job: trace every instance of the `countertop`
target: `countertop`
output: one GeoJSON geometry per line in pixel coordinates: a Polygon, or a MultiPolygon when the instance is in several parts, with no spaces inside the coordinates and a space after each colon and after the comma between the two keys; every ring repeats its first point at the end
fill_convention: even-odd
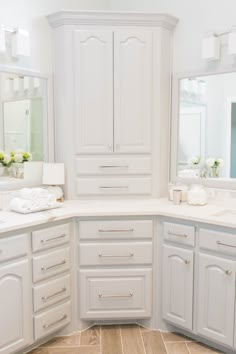
{"type": "Polygon", "coordinates": [[[212,203],[205,206],[190,206],[185,203],[179,205],[175,205],[166,199],[142,199],[137,200],[101,200],[70,200],[63,203],[62,207],[46,211],[22,215],[18,213],[5,211],[0,211],[0,234],[7,232],[12,231],[60,220],[75,217],[128,216],[161,216],[177,218],[190,221],[204,223],[232,228],[236,228],[236,215],[226,219],[216,214],[228,209],[236,210],[236,202],[232,203],[230,207],[223,204],[219,205],[212,203]]]}

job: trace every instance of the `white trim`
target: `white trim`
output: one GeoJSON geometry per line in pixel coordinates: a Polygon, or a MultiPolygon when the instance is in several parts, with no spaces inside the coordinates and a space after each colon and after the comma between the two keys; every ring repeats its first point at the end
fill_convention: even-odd
{"type": "Polygon", "coordinates": [[[120,12],[98,11],[61,11],[53,13],[47,16],[49,23],[53,28],[65,25],[93,25],[116,26],[138,26],[161,27],[165,28],[169,30],[173,30],[178,22],[177,18],[167,14],[130,12],[120,12]]]}

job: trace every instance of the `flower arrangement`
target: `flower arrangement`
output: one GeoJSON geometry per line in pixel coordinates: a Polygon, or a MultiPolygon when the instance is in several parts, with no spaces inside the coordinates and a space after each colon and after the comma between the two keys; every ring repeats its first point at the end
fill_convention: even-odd
{"type": "Polygon", "coordinates": [[[32,160],[32,154],[28,152],[23,151],[18,149],[19,150],[14,151],[13,150],[10,154],[12,161],[12,163],[22,163],[32,160]]]}
{"type": "Polygon", "coordinates": [[[5,167],[10,167],[10,165],[11,165],[13,161],[11,155],[7,153],[3,152],[5,151],[0,151],[0,164],[1,164],[5,167]]]}
{"type": "Polygon", "coordinates": [[[188,164],[191,166],[195,166],[199,165],[201,161],[201,157],[199,156],[200,157],[195,156],[193,157],[192,157],[188,160],[188,164]]]}
{"type": "Polygon", "coordinates": [[[213,157],[206,159],[206,166],[209,171],[209,177],[213,177],[214,178],[219,177],[219,169],[224,166],[224,163],[222,159],[218,158],[211,158],[213,157]]]}

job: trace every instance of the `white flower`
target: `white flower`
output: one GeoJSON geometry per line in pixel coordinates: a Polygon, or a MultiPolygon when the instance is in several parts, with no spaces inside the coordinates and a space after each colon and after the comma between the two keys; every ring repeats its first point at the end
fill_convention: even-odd
{"type": "Polygon", "coordinates": [[[211,168],[212,167],[215,165],[216,159],[214,158],[210,158],[206,159],[206,165],[211,168]]]}
{"type": "Polygon", "coordinates": [[[191,165],[198,165],[200,163],[201,159],[200,157],[194,157],[196,156],[192,157],[188,160],[188,164],[191,165]]]}
{"type": "Polygon", "coordinates": [[[18,163],[22,163],[23,159],[23,154],[18,152],[19,153],[15,153],[14,158],[15,162],[18,163]]]}
{"type": "Polygon", "coordinates": [[[224,166],[224,162],[223,159],[219,159],[221,158],[217,159],[218,165],[218,166],[223,167],[224,166]]]}
{"type": "Polygon", "coordinates": [[[11,156],[8,154],[4,154],[4,159],[3,160],[4,164],[7,164],[11,162],[11,156]]]}

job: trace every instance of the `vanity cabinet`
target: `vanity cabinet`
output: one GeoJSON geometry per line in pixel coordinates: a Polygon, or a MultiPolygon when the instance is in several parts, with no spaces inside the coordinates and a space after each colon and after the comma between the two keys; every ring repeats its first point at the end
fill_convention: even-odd
{"type": "Polygon", "coordinates": [[[0,326],[0,353],[5,354],[16,352],[21,350],[32,342],[31,303],[32,302],[31,295],[30,268],[29,260],[24,257],[28,254],[28,234],[16,236],[7,237],[0,240],[0,248],[1,252],[0,257],[0,326]],[[18,242],[20,239],[22,242],[22,249],[18,243],[19,248],[14,247],[14,241],[18,242]]]}
{"type": "Polygon", "coordinates": [[[107,197],[117,195],[138,196],[158,196],[167,189],[168,151],[166,147],[169,131],[169,114],[172,40],[172,32],[178,20],[169,15],[96,12],[63,12],[47,16],[53,29],[55,96],[56,139],[57,159],[64,162],[67,168],[68,176],[66,189],[68,197],[85,196],[107,197]],[[149,166],[143,168],[137,167],[143,165],[143,158],[147,159],[149,166]]]}

